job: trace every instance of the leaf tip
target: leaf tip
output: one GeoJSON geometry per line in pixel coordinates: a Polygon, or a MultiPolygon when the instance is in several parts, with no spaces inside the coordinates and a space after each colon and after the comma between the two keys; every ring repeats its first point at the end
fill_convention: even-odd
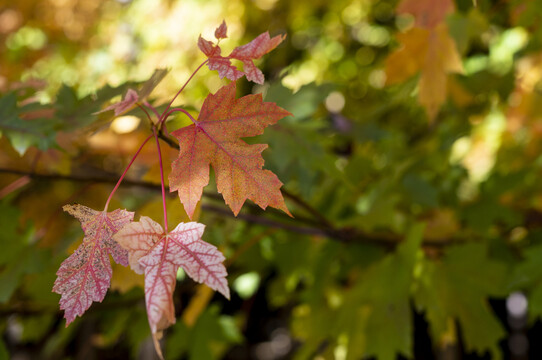
{"type": "Polygon", "coordinates": [[[226,299],[231,300],[230,295],[230,290],[228,286],[224,287],[226,288],[220,289],[219,290],[219,291],[226,299]]]}
{"type": "Polygon", "coordinates": [[[151,336],[152,336],[153,344],[155,348],[155,350],[160,360],[164,360],[163,354],[161,348],[159,341],[162,336],[162,332],[161,331],[157,333],[153,332],[151,336]]]}
{"type": "Polygon", "coordinates": [[[286,214],[292,218],[294,218],[293,214],[291,214],[291,213],[285,205],[283,209],[282,209],[286,214]]]}

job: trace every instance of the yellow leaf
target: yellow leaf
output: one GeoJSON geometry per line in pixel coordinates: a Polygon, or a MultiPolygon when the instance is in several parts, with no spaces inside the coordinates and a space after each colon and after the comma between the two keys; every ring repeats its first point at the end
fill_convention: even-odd
{"type": "Polygon", "coordinates": [[[441,24],[431,31],[428,40],[428,44],[427,53],[425,57],[425,62],[420,79],[419,86],[419,102],[426,108],[430,121],[434,119],[443,103],[445,102],[447,93],[447,74],[453,72],[459,73],[463,72],[462,64],[455,43],[451,37],[445,24],[441,24]]]}
{"type": "Polygon", "coordinates": [[[396,35],[402,46],[388,57],[386,65],[387,82],[391,84],[402,82],[417,73],[421,72],[418,97],[420,104],[425,107],[431,122],[434,118],[441,106],[446,100],[447,92],[447,74],[453,72],[462,73],[463,67],[455,43],[449,34],[446,24],[442,23],[431,29],[413,28],[403,34],[396,35]]]}
{"type": "Polygon", "coordinates": [[[429,30],[418,28],[413,28],[405,33],[400,33],[396,36],[401,46],[387,58],[385,67],[387,83],[392,84],[403,82],[417,73],[424,67],[428,44],[429,30]]]}

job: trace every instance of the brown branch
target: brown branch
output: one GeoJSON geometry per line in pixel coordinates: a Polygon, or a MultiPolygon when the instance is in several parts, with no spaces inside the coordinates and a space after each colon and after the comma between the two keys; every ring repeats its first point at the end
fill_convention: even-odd
{"type": "MultiPolygon", "coordinates": [[[[38,173],[14,169],[10,169],[0,168],[0,174],[8,174],[26,176],[33,179],[39,180],[62,181],[98,183],[103,183],[116,184],[118,177],[98,176],[88,176],[68,175],[64,175],[56,173],[48,174],[38,173]]],[[[157,191],[161,191],[161,186],[159,183],[155,183],[144,181],[132,180],[125,178],[122,182],[121,186],[126,187],[134,186],[157,191]]],[[[204,191],[203,196],[209,199],[214,200],[221,201],[222,199],[221,195],[214,193],[204,191]]],[[[245,206],[255,211],[260,211],[261,209],[257,205],[250,203],[246,203],[245,206]]],[[[296,220],[303,221],[308,223],[315,222],[315,221],[296,215],[296,220]]],[[[273,213],[286,218],[282,213],[271,209],[273,213]]],[[[165,187],[166,191],[169,192],[169,187],[165,187]]]]}
{"type": "Polygon", "coordinates": [[[311,206],[298,196],[291,193],[285,189],[281,189],[284,196],[292,201],[300,207],[307,211],[311,215],[319,222],[326,227],[333,228],[332,224],[318,211],[311,206]]]}
{"type": "MultiPolygon", "coordinates": [[[[284,230],[298,234],[318,236],[324,237],[347,243],[360,242],[393,248],[402,241],[404,237],[391,234],[368,234],[354,228],[335,228],[315,210],[308,205],[301,206],[317,219],[310,219],[294,214],[294,220],[279,211],[267,211],[268,216],[263,216],[263,211],[255,204],[246,203],[244,207],[251,212],[242,212],[236,216],[228,209],[210,204],[202,204],[203,210],[232,218],[236,218],[251,223],[284,230]]],[[[118,178],[110,177],[87,177],[73,175],[51,174],[42,174],[12,169],[0,169],[0,174],[8,174],[28,176],[33,179],[42,180],[105,183],[116,183],[118,178]]],[[[123,186],[136,186],[161,192],[161,184],[125,179],[121,182],[123,186]]],[[[426,239],[422,245],[426,247],[442,248],[459,242],[453,239],[437,241],[426,239]]],[[[214,193],[204,192],[203,194],[207,199],[220,200],[221,196],[214,193]]],[[[290,193],[289,197],[298,205],[305,202],[290,193]]]]}
{"type": "Polygon", "coordinates": [[[162,130],[158,133],[158,137],[166,143],[171,147],[177,149],[179,149],[179,147],[177,143],[173,140],[165,135],[162,130]]]}
{"type": "MultiPolygon", "coordinates": [[[[0,168],[0,174],[8,174],[29,176],[30,178],[40,180],[63,181],[80,182],[103,183],[107,183],[116,184],[119,178],[99,176],[89,176],[67,175],[57,174],[59,173],[45,174],[12,169],[6,169],[0,168]]],[[[136,181],[128,179],[124,179],[122,184],[125,186],[135,186],[152,189],[156,188],[160,189],[160,184],[156,184],[143,181],[136,181]]]]}

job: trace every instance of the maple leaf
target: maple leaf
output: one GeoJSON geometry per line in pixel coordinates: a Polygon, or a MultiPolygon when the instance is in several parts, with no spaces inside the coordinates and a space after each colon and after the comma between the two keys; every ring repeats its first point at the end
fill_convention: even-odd
{"type": "Polygon", "coordinates": [[[142,215],[139,222],[133,222],[126,226],[115,235],[114,239],[129,252],[129,261],[132,268],[136,273],[145,273],[145,294],[148,319],[153,335],[176,322],[172,296],[174,291],[178,268],[182,267],[189,276],[197,282],[204,283],[213,289],[218,291],[229,299],[230,293],[226,278],[227,273],[223,264],[224,256],[217,248],[201,239],[205,226],[195,222],[181,223],[171,232],[165,233],[161,226],[150,218],[142,215]]]}
{"type": "Polygon", "coordinates": [[[463,73],[463,68],[461,59],[454,41],[450,36],[446,24],[440,24],[433,29],[413,28],[402,34],[398,34],[397,38],[402,46],[388,57],[386,64],[387,84],[399,83],[421,71],[418,97],[420,104],[424,106],[431,122],[437,114],[440,107],[446,100],[447,84],[447,73],[463,73]]]}
{"type": "Polygon", "coordinates": [[[264,144],[249,145],[239,138],[255,136],[263,133],[264,128],[291,114],[274,103],[262,101],[261,94],[244,96],[238,99],[235,98],[236,87],[235,82],[221,88],[216,94],[210,94],[205,100],[198,118],[192,125],[177,130],[171,133],[179,140],[180,151],[179,156],[172,164],[172,170],[169,176],[170,191],[177,191],[188,215],[191,219],[196,206],[201,197],[203,189],[209,182],[209,163],[214,167],[218,189],[236,216],[246,199],[250,199],[264,209],[268,206],[283,210],[290,215],[280,191],[282,183],[271,171],[262,169],[264,162],[261,153],[268,146],[264,144]]]}
{"type": "MultiPolygon", "coordinates": [[[[258,59],[275,48],[285,39],[285,35],[278,35],[271,38],[268,32],[261,34],[250,42],[242,46],[236,47],[228,57],[222,57],[220,46],[204,39],[200,36],[198,40],[198,46],[203,53],[208,57],[208,66],[210,70],[217,70],[219,74],[220,78],[227,78],[234,81],[246,74],[247,79],[256,83],[263,84],[264,80],[264,74],[254,65],[253,60],[258,59]],[[232,59],[240,60],[243,64],[243,71],[238,70],[237,67],[231,64],[232,59]]],[[[215,37],[218,39],[226,38],[227,26],[224,21],[215,31],[215,37]]]]}
{"type": "Polygon", "coordinates": [[[62,208],[80,221],[85,235],[83,242],[72,255],[63,262],[57,272],[57,278],[54,284],[53,291],[61,295],[60,308],[65,311],[66,325],[70,324],[77,316],[81,316],[91,305],[93,301],[101,302],[105,296],[110,284],[112,272],[109,255],[113,257],[114,261],[124,266],[128,266],[128,252],[117,244],[111,237],[124,226],[133,220],[134,213],[118,209],[112,212],[97,211],[82,205],[76,204],[74,205],[66,205],[62,208]]]}
{"type": "Polygon", "coordinates": [[[434,119],[440,107],[446,101],[447,81],[447,74],[451,72],[459,73],[463,72],[462,62],[454,41],[450,36],[446,24],[436,26],[435,30],[430,32],[428,39],[428,46],[425,66],[423,67],[419,85],[419,101],[426,109],[430,119],[434,119]]]}

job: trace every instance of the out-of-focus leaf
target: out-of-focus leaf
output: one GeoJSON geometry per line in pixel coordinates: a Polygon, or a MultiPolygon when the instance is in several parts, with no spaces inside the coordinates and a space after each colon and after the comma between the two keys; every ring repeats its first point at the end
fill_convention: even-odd
{"type": "MultiPolygon", "coordinates": [[[[133,358],[138,358],[141,345],[145,340],[149,338],[151,334],[148,321],[146,312],[144,308],[137,307],[130,311],[129,326],[125,329],[127,338],[130,345],[130,352],[133,358]]],[[[182,342],[184,340],[181,338],[177,338],[176,341],[182,342]]]]}
{"type": "Polygon", "coordinates": [[[11,92],[0,97],[0,135],[6,136],[10,141],[15,150],[22,156],[30,146],[35,146],[42,150],[56,146],[55,137],[55,128],[57,124],[53,119],[47,118],[42,118],[22,119],[21,116],[23,109],[17,106],[17,98],[15,93],[11,92]]]}
{"type": "Polygon", "coordinates": [[[52,358],[59,357],[58,355],[63,353],[65,348],[70,341],[76,336],[79,325],[76,321],[72,326],[67,327],[62,324],[58,323],[56,331],[49,337],[47,339],[42,351],[43,358],[52,358]]]}
{"type": "Polygon", "coordinates": [[[213,360],[220,357],[220,354],[226,349],[223,345],[239,343],[242,338],[241,334],[237,330],[232,318],[228,316],[220,315],[219,310],[216,306],[211,306],[204,311],[198,318],[194,326],[190,328],[183,322],[177,322],[172,328],[172,334],[167,340],[165,353],[167,358],[178,358],[185,354],[191,359],[213,360]],[[218,342],[222,342],[223,346],[216,346],[218,342]]]}
{"type": "Polygon", "coordinates": [[[424,224],[417,224],[412,227],[403,243],[399,245],[395,253],[389,255],[368,269],[364,274],[348,298],[342,314],[343,320],[349,326],[348,359],[357,359],[364,356],[376,356],[380,359],[387,360],[394,360],[399,353],[410,358],[412,351],[412,333],[413,329],[409,298],[414,276],[413,272],[423,235],[424,224]],[[385,332],[375,331],[375,329],[386,328],[385,332]]]}
{"type": "Polygon", "coordinates": [[[167,74],[170,71],[166,69],[155,69],[155,70],[149,79],[144,83],[139,91],[129,88],[123,96],[123,100],[113,104],[95,113],[96,114],[107,112],[114,109],[114,115],[117,116],[124,114],[136,107],[138,102],[144,102],[149,95],[167,74]]]}
{"type": "Polygon", "coordinates": [[[491,352],[493,358],[500,358],[501,354],[498,347],[498,341],[505,335],[503,327],[493,315],[488,302],[488,295],[501,296],[505,295],[504,282],[507,268],[502,264],[488,258],[485,244],[474,243],[450,248],[441,261],[424,260],[420,265],[420,273],[418,286],[415,292],[415,301],[419,311],[425,311],[430,327],[431,334],[436,341],[440,341],[447,336],[449,321],[455,319],[459,321],[467,351],[482,354],[487,351],[491,352]]]}
{"type": "Polygon", "coordinates": [[[22,327],[22,335],[21,340],[25,342],[39,341],[49,332],[54,323],[55,318],[53,314],[45,313],[45,314],[20,318],[20,323],[22,327]]]}
{"type": "Polygon", "coordinates": [[[328,95],[334,90],[335,86],[331,84],[327,84],[317,85],[313,83],[304,86],[294,93],[289,89],[278,83],[272,83],[265,93],[265,101],[274,102],[281,105],[285,109],[292,113],[292,117],[285,118],[282,122],[300,122],[306,120],[314,121],[311,117],[322,104],[328,95]]]}
{"type": "Polygon", "coordinates": [[[17,208],[12,206],[5,200],[0,201],[0,227],[2,230],[0,233],[0,244],[3,250],[0,254],[0,265],[5,265],[11,262],[12,259],[18,256],[21,251],[25,247],[25,243],[18,234],[17,227],[20,212],[17,208]]]}
{"type": "Polygon", "coordinates": [[[388,57],[386,63],[386,71],[389,83],[401,82],[421,71],[418,96],[420,104],[424,106],[432,122],[440,107],[446,101],[447,81],[448,74],[453,72],[460,73],[464,70],[454,42],[450,36],[446,24],[441,24],[430,30],[414,28],[403,34],[397,35],[402,47],[388,57]]]}
{"type": "Polygon", "coordinates": [[[524,251],[523,255],[525,259],[522,263],[517,266],[511,278],[511,282],[510,286],[511,290],[522,290],[531,289],[528,291],[529,317],[532,321],[542,317],[542,295],[542,268],[541,264],[542,254],[542,245],[538,245],[529,248],[524,251]]]}
{"type": "Polygon", "coordinates": [[[415,203],[421,204],[421,205],[433,208],[437,207],[438,203],[437,191],[433,186],[424,179],[417,176],[418,175],[410,174],[406,174],[402,182],[403,187],[404,187],[408,197],[415,203]]]}
{"type": "Polygon", "coordinates": [[[294,93],[280,84],[272,84],[266,93],[265,99],[279,103],[292,112],[292,116],[284,118],[279,125],[272,127],[261,136],[264,142],[269,143],[269,150],[264,152],[264,157],[269,160],[268,166],[286,183],[297,180],[299,191],[304,198],[310,198],[313,194],[314,186],[322,176],[332,177],[350,186],[350,181],[335,165],[337,158],[333,151],[331,143],[325,132],[330,131],[329,125],[324,119],[317,117],[316,112],[334,87],[329,84],[320,85],[312,84],[304,86],[298,91],[294,93]]]}
{"type": "Polygon", "coordinates": [[[3,360],[8,360],[9,358],[9,353],[7,349],[3,340],[0,340],[0,359],[3,360]]]}
{"type": "Polygon", "coordinates": [[[428,217],[424,237],[425,239],[434,240],[441,240],[450,238],[457,234],[460,229],[460,226],[455,216],[455,212],[451,209],[439,209],[434,212],[428,217]]]}
{"type": "Polygon", "coordinates": [[[155,69],[153,73],[149,79],[143,83],[142,87],[138,92],[139,98],[142,100],[146,99],[159,84],[170,71],[167,69],[161,68],[159,69],[155,69]]]}
{"type": "Polygon", "coordinates": [[[26,274],[30,274],[41,271],[45,266],[47,259],[50,255],[48,250],[36,248],[35,246],[26,246],[18,257],[0,272],[0,303],[4,303],[8,301],[14,292],[20,284],[22,276],[26,274]]]}
{"type": "Polygon", "coordinates": [[[31,226],[26,230],[26,234],[19,232],[17,228],[20,215],[18,209],[9,204],[7,200],[0,201],[0,202],[0,226],[3,230],[0,234],[0,244],[5,250],[0,257],[0,303],[4,303],[8,301],[19,285],[23,275],[30,274],[41,271],[47,262],[46,259],[49,255],[48,249],[40,249],[30,242],[33,232],[31,226]]]}

